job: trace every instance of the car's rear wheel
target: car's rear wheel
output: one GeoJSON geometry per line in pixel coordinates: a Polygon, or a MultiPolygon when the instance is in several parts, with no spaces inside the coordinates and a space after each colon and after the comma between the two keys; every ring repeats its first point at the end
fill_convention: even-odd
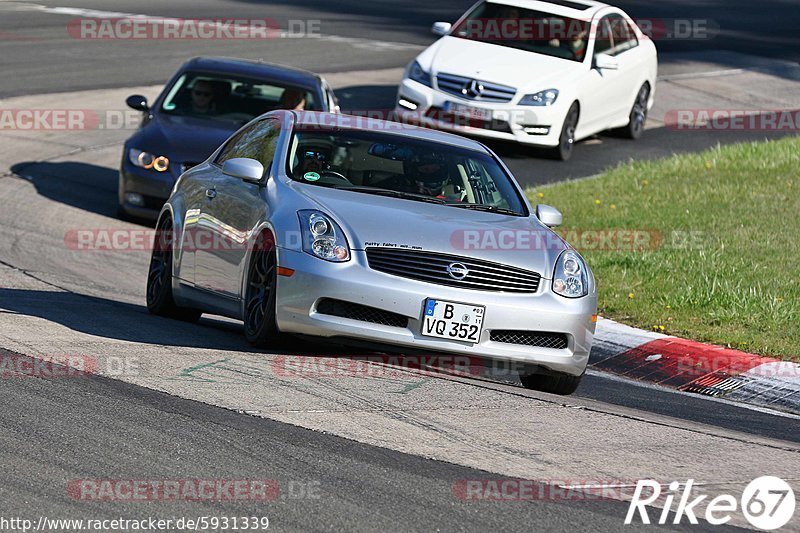
{"type": "Polygon", "coordinates": [[[562,395],[570,395],[577,389],[582,379],[584,374],[578,376],[562,373],[538,373],[533,372],[520,374],[520,380],[525,388],[545,392],[562,395]]]}
{"type": "Polygon", "coordinates": [[[275,250],[274,239],[270,233],[263,232],[259,236],[251,256],[245,293],[244,327],[247,340],[255,346],[262,347],[275,344],[280,340],[276,320],[277,264],[277,255],[275,250]]]}
{"type": "Polygon", "coordinates": [[[574,150],[575,138],[575,134],[579,117],[579,109],[577,102],[572,104],[567,114],[563,124],[559,139],[559,144],[550,151],[554,158],[562,161],[566,161],[570,159],[574,150]]]}
{"type": "Polygon", "coordinates": [[[190,322],[196,322],[203,313],[199,310],[176,306],[172,291],[173,246],[173,228],[172,219],[166,215],[158,224],[148,273],[146,293],[147,307],[150,313],[190,322]]]}
{"type": "Polygon", "coordinates": [[[637,94],[636,98],[629,116],[629,124],[620,130],[624,137],[635,140],[640,138],[644,132],[648,109],[647,110],[650,89],[648,84],[644,83],[637,94]]]}

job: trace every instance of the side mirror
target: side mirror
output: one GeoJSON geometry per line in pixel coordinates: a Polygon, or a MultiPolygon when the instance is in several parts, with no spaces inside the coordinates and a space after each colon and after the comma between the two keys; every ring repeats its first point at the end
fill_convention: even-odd
{"type": "Polygon", "coordinates": [[[141,95],[130,95],[126,100],[126,104],[132,109],[145,112],[149,110],[147,98],[141,95]]]}
{"type": "Polygon", "coordinates": [[[248,158],[234,158],[225,161],[222,168],[222,172],[226,175],[241,179],[247,182],[259,184],[264,174],[264,166],[258,161],[248,158]]]}
{"type": "Polygon", "coordinates": [[[551,228],[562,225],[563,217],[560,211],[551,206],[543,204],[538,204],[536,207],[536,216],[544,225],[551,228]]]}
{"type": "Polygon", "coordinates": [[[432,26],[431,30],[435,35],[442,36],[447,35],[450,31],[452,27],[452,24],[447,22],[435,22],[432,26]]]}
{"type": "Polygon", "coordinates": [[[606,54],[600,54],[595,55],[594,60],[594,67],[598,69],[603,69],[616,70],[620,67],[618,61],[616,58],[606,54]]]}

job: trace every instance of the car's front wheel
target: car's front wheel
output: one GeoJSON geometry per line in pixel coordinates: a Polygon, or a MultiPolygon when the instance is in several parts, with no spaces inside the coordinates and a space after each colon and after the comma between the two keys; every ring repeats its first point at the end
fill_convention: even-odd
{"type": "Polygon", "coordinates": [[[533,371],[529,373],[520,373],[520,380],[525,388],[545,392],[562,395],[570,395],[577,389],[582,379],[584,374],[578,376],[562,373],[537,373],[533,371]]]}
{"type": "Polygon", "coordinates": [[[273,239],[271,234],[265,232],[259,236],[251,256],[245,293],[244,325],[246,339],[255,346],[261,347],[276,343],[279,339],[279,332],[276,322],[277,256],[273,239]]]}
{"type": "Polygon", "coordinates": [[[624,137],[635,140],[640,138],[644,132],[648,109],[647,110],[650,90],[648,84],[643,84],[638,93],[629,116],[629,124],[620,130],[624,137]]]}
{"type": "Polygon", "coordinates": [[[147,307],[150,313],[195,323],[203,313],[198,310],[176,306],[173,296],[172,287],[173,250],[174,239],[172,219],[166,215],[158,224],[148,273],[146,293],[147,307]]]}
{"type": "Polygon", "coordinates": [[[577,103],[573,103],[568,112],[564,121],[559,139],[559,144],[552,149],[551,153],[554,158],[562,161],[566,161],[570,159],[574,150],[575,138],[575,134],[579,117],[579,108],[577,103]]]}

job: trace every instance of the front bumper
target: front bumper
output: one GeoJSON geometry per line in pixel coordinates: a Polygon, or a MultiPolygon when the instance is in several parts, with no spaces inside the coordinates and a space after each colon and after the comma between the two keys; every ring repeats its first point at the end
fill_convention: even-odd
{"type": "Polygon", "coordinates": [[[561,131],[568,109],[564,99],[557,99],[552,106],[521,106],[511,103],[489,103],[462,98],[424,85],[407,78],[402,80],[398,92],[397,101],[405,100],[416,105],[416,109],[412,110],[397,103],[394,111],[399,121],[450,131],[460,134],[522,143],[536,146],[553,147],[558,145],[561,131]],[[468,120],[454,116],[444,111],[446,101],[492,111],[492,121],[468,120]]]}
{"type": "Polygon", "coordinates": [[[172,166],[165,172],[159,172],[134,166],[125,158],[121,165],[119,176],[118,198],[120,209],[131,216],[155,220],[164,204],[169,197],[176,181],[180,174],[172,166]],[[138,193],[144,201],[140,204],[134,204],[126,200],[126,193],[138,193]]]}
{"type": "Polygon", "coordinates": [[[325,337],[343,337],[357,340],[410,348],[474,356],[540,366],[552,371],[580,375],[586,367],[595,329],[592,316],[596,311],[596,293],[580,299],[565,299],[551,292],[549,280],[543,278],[538,293],[521,295],[462,289],[421,282],[387,274],[369,269],[364,251],[353,251],[351,260],[344,263],[330,263],[299,251],[279,248],[279,264],[296,272],[290,277],[278,277],[277,308],[277,326],[284,332],[325,337]],[[420,334],[424,302],[429,298],[482,305],[486,307],[482,336],[477,344],[426,337],[420,334]],[[408,318],[408,327],[393,327],[320,313],[316,307],[323,297],[355,303],[402,315],[408,318]],[[490,340],[491,330],[518,330],[561,333],[567,335],[568,345],[563,349],[536,347],[503,343],[490,340]]]}

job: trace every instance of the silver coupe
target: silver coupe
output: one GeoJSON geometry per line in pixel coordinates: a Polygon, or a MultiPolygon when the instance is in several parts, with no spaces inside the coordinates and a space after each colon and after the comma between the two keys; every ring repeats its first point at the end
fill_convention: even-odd
{"type": "Polygon", "coordinates": [[[561,213],[545,204],[532,208],[507,166],[482,143],[443,132],[364,117],[302,111],[268,112],[242,127],[205,161],[182,174],[160,214],[147,285],[147,306],[151,313],[194,321],[204,312],[243,320],[246,339],[257,346],[268,346],[282,334],[297,334],[391,347],[416,353],[455,354],[514,364],[525,387],[563,394],[573,393],[585,371],[595,329],[597,296],[593,274],[580,255],[550,228],[561,224],[561,213]]]}

